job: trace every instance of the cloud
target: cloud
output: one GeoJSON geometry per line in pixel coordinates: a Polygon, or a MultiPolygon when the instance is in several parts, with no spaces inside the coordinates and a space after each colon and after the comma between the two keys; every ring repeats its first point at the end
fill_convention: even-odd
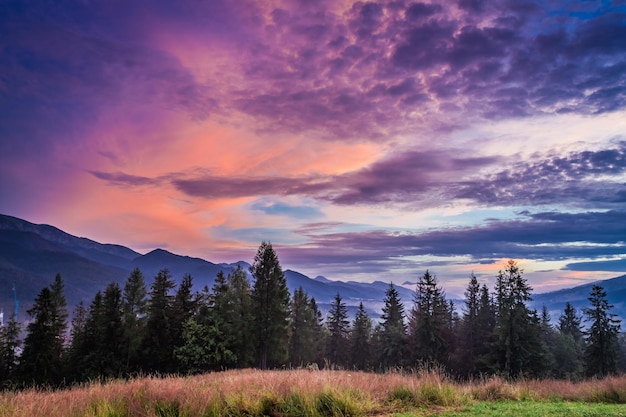
{"type": "Polygon", "coordinates": [[[507,258],[530,259],[549,261],[602,257],[609,255],[623,255],[626,250],[626,211],[610,211],[606,212],[560,213],[553,212],[523,213],[519,219],[509,220],[493,220],[482,226],[449,228],[418,233],[375,230],[360,232],[329,233],[317,232],[315,228],[305,231],[310,242],[306,247],[284,249],[290,259],[312,265],[341,264],[345,263],[358,264],[362,262],[389,265],[405,262],[411,264],[411,257],[430,256],[449,258],[447,262],[454,263],[454,257],[468,257],[478,263],[492,263],[494,259],[507,258]]]}
{"type": "Polygon", "coordinates": [[[573,271],[601,271],[622,272],[626,272],[626,259],[615,259],[617,260],[612,260],[585,262],[580,262],[570,263],[566,265],[563,269],[573,271]]]}
{"type": "MultiPolygon", "coordinates": [[[[610,208],[623,205],[626,191],[621,179],[626,172],[626,142],[619,142],[614,146],[592,151],[581,151],[560,155],[549,152],[524,161],[493,156],[461,157],[458,150],[418,151],[407,151],[385,157],[364,168],[339,175],[315,175],[291,177],[223,177],[207,174],[203,171],[171,173],[155,178],[130,175],[122,172],[111,173],[92,171],[92,175],[113,185],[132,186],[146,186],[167,182],[186,195],[210,200],[231,198],[271,196],[302,196],[338,205],[394,205],[407,208],[424,208],[451,205],[459,201],[469,201],[478,204],[516,207],[558,204],[579,208],[600,207],[610,208]]],[[[275,206],[275,212],[290,209],[285,206],[275,206]]]]}
{"type": "Polygon", "coordinates": [[[121,172],[111,173],[95,171],[89,171],[93,176],[106,182],[112,185],[126,187],[137,187],[158,185],[161,181],[158,179],[148,178],[148,177],[132,175],[121,172]]]}
{"type": "Polygon", "coordinates": [[[623,68],[626,64],[623,17],[618,6],[607,5],[602,14],[590,14],[581,19],[577,14],[557,15],[562,4],[526,2],[498,2],[462,1],[457,4],[393,3],[371,2],[355,3],[341,15],[318,9],[280,9],[273,12],[273,20],[266,23],[273,36],[264,43],[264,56],[251,55],[255,60],[248,74],[255,80],[254,87],[241,89],[236,105],[241,111],[259,118],[268,128],[295,131],[314,131],[327,138],[384,140],[386,134],[396,134],[413,130],[468,122],[477,118],[496,119],[562,112],[593,114],[617,110],[624,107],[626,87],[623,68]],[[406,80],[413,80],[410,99],[408,85],[398,88],[406,80]],[[422,117],[406,117],[416,110],[422,117]]]}
{"type": "Polygon", "coordinates": [[[610,207],[624,203],[624,184],[621,179],[626,171],[626,142],[618,142],[615,147],[594,151],[575,152],[563,155],[551,155],[533,160],[516,163],[509,169],[474,180],[459,182],[459,189],[455,194],[455,198],[467,198],[483,204],[514,205],[536,205],[559,204],[574,205],[580,207],[610,207]]]}

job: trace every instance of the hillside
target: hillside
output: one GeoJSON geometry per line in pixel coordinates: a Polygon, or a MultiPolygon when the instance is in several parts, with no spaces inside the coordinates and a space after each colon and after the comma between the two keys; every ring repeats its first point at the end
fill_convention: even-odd
{"type": "MultiPolygon", "coordinates": [[[[0,305],[6,312],[13,309],[13,285],[15,285],[20,303],[20,317],[26,317],[26,310],[41,289],[50,284],[57,273],[61,273],[65,281],[67,301],[71,307],[82,300],[88,303],[99,289],[103,289],[109,282],[117,282],[122,286],[133,268],[139,268],[143,273],[148,286],[159,270],[168,268],[178,283],[187,272],[193,276],[195,289],[199,290],[206,285],[211,287],[218,271],[229,273],[239,265],[247,272],[250,265],[243,261],[231,264],[210,262],[203,259],[177,255],[162,249],[156,249],[144,255],[120,245],[102,244],[89,239],[73,236],[49,225],[38,225],[10,216],[0,215],[0,305]]],[[[315,298],[323,313],[327,311],[334,297],[339,293],[353,316],[360,302],[364,303],[367,311],[374,318],[379,317],[388,283],[378,281],[370,283],[334,281],[320,276],[313,279],[296,271],[286,269],[285,274],[288,286],[291,292],[301,286],[310,296],[315,298]]],[[[589,305],[587,300],[593,284],[586,284],[573,288],[533,295],[532,307],[539,309],[545,304],[555,321],[563,310],[565,304],[568,300],[579,310],[589,305]]],[[[626,318],[626,275],[600,282],[607,292],[609,302],[614,305],[613,312],[622,318],[626,318]]],[[[401,286],[396,286],[402,300],[407,307],[411,305],[414,292],[401,286]]],[[[456,302],[457,307],[461,307],[463,302],[456,302]]]]}
{"type": "MultiPolygon", "coordinates": [[[[243,261],[231,264],[223,263],[217,264],[198,258],[178,255],[162,249],[156,249],[144,255],[119,245],[103,244],[84,238],[73,236],[49,225],[38,225],[10,216],[0,215],[0,305],[6,312],[13,309],[13,285],[15,285],[20,303],[20,317],[25,317],[28,306],[43,287],[49,285],[58,272],[63,276],[69,305],[73,306],[82,300],[88,303],[98,290],[104,288],[109,282],[116,282],[122,285],[132,270],[139,267],[149,285],[160,269],[169,269],[175,281],[179,282],[186,273],[194,277],[194,286],[198,291],[206,285],[211,287],[218,272],[228,273],[240,266],[247,272],[251,264],[243,261]]],[[[341,294],[350,312],[354,312],[362,300],[372,316],[377,318],[388,284],[380,282],[372,283],[341,282],[324,279],[314,280],[296,271],[286,270],[285,275],[290,292],[302,286],[311,297],[315,297],[324,314],[337,293],[341,294]]],[[[412,292],[401,287],[397,287],[404,302],[412,299],[412,292]]]]}

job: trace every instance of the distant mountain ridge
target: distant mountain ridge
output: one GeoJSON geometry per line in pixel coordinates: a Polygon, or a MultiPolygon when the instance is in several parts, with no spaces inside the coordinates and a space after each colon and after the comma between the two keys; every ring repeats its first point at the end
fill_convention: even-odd
{"type": "MultiPolygon", "coordinates": [[[[12,288],[15,283],[20,301],[20,315],[22,319],[26,317],[26,310],[41,289],[52,282],[57,272],[64,278],[67,299],[70,307],[81,301],[89,303],[97,291],[104,288],[109,282],[116,282],[122,287],[133,268],[139,268],[145,276],[146,284],[150,286],[155,275],[163,268],[169,269],[177,283],[186,273],[194,277],[194,290],[201,290],[205,285],[211,287],[218,272],[230,273],[240,265],[247,273],[250,265],[244,261],[233,263],[213,263],[200,258],[178,255],[162,249],[156,249],[144,255],[120,245],[104,244],[82,237],[76,237],[50,225],[39,225],[14,217],[0,214],[0,305],[6,312],[13,309],[13,297],[12,288]]],[[[388,283],[378,281],[371,283],[334,281],[322,276],[312,278],[287,268],[285,274],[288,286],[291,292],[300,287],[316,300],[322,311],[326,312],[335,296],[339,293],[352,315],[361,301],[371,317],[379,317],[388,283]]],[[[534,294],[532,305],[539,310],[545,304],[556,320],[568,300],[577,308],[586,307],[592,284],[586,284],[581,286],[542,294],[534,294]]],[[[615,306],[613,312],[626,318],[626,275],[600,282],[607,291],[609,302],[615,306]]],[[[414,292],[397,284],[396,288],[405,305],[411,305],[414,292]]],[[[456,302],[459,313],[463,305],[456,302]]]]}

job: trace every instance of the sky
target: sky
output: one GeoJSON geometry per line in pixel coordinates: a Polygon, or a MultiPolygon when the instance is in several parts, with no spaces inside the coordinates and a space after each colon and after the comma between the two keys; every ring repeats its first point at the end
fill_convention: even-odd
{"type": "Polygon", "coordinates": [[[261,241],[271,241],[284,268],[336,280],[414,282],[428,269],[451,296],[462,294],[472,273],[488,285],[509,258],[517,260],[536,293],[617,276],[626,273],[626,1],[490,0],[411,1],[269,0],[5,1],[0,3],[0,212],[101,242],[121,244],[143,253],[159,248],[216,262],[251,261],[261,241]]]}

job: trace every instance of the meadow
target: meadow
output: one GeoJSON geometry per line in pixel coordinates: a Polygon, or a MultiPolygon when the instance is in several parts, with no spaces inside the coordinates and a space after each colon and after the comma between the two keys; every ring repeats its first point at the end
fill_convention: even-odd
{"type": "Polygon", "coordinates": [[[524,380],[511,383],[497,377],[469,383],[457,383],[436,372],[400,372],[380,374],[334,370],[288,370],[266,371],[248,369],[213,373],[187,377],[151,377],[90,383],[64,390],[45,390],[7,391],[0,396],[0,416],[65,417],[146,417],[288,416],[330,417],[335,416],[482,416],[626,416],[626,376],[576,382],[557,380],[524,380]]]}

